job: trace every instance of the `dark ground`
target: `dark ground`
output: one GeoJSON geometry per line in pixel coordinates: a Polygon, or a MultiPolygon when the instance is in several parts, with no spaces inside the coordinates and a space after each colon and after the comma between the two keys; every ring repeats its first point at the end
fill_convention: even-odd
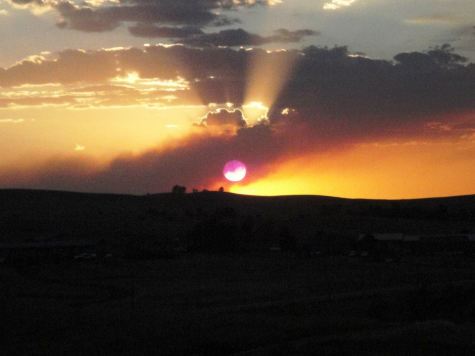
{"type": "Polygon", "coordinates": [[[24,191],[0,191],[0,235],[3,242],[54,240],[105,240],[113,256],[104,260],[67,261],[57,264],[44,263],[0,264],[0,316],[1,354],[8,355],[220,355],[226,354],[271,355],[475,355],[475,259],[469,255],[444,253],[427,256],[404,256],[399,262],[385,262],[345,256],[348,241],[365,231],[418,233],[467,231],[475,227],[475,196],[413,201],[370,201],[315,197],[256,198],[214,193],[205,193],[177,196],[169,194],[143,197],[24,191]],[[318,257],[307,255],[300,250],[322,237],[341,241],[333,253],[318,257]],[[151,259],[127,258],[126,251],[137,246],[147,249],[176,249],[179,253],[151,259]],[[282,225],[295,237],[299,250],[271,253],[268,247],[280,243],[282,225]],[[202,236],[218,235],[234,237],[223,244],[209,244],[202,236]],[[234,244],[236,240],[245,239],[243,246],[234,244]]]}
{"type": "Polygon", "coordinates": [[[309,232],[313,235],[318,230],[341,234],[356,235],[361,232],[451,233],[475,229],[475,195],[446,198],[407,200],[375,200],[347,199],[317,196],[296,196],[266,197],[244,196],[227,193],[207,192],[188,194],[161,194],[142,196],[72,193],[66,192],[20,190],[0,190],[0,241],[18,241],[22,239],[35,239],[39,237],[82,238],[91,240],[108,239],[113,243],[120,237],[138,232],[183,237],[198,223],[211,217],[229,217],[242,222],[247,218],[253,219],[253,233],[264,225],[268,234],[285,224],[297,233],[309,232]]]}
{"type": "Polygon", "coordinates": [[[3,267],[0,274],[2,283],[1,308],[2,354],[7,355],[133,355],[229,354],[247,352],[252,355],[299,354],[384,354],[388,355],[423,354],[470,355],[475,351],[475,276],[474,261],[459,261],[427,258],[397,263],[368,263],[340,258],[302,259],[289,256],[225,256],[193,255],[177,259],[145,261],[115,260],[99,263],[88,261],[63,265],[30,267],[19,269],[3,267]]]}

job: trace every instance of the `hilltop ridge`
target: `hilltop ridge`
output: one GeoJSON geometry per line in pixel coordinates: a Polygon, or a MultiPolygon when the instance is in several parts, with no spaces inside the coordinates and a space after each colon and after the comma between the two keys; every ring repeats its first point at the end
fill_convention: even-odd
{"type": "Polygon", "coordinates": [[[271,197],[249,196],[216,192],[204,192],[183,194],[163,193],[140,196],[115,194],[77,193],[73,192],[11,189],[0,191],[0,240],[21,240],[45,236],[49,237],[99,239],[115,240],[126,234],[174,235],[180,238],[188,234],[198,224],[223,213],[230,214],[238,226],[246,219],[252,219],[257,226],[271,225],[274,230],[285,224],[296,231],[308,231],[313,234],[317,229],[334,233],[356,235],[362,232],[446,232],[473,231],[475,227],[475,195],[407,200],[388,200],[350,199],[322,196],[281,196],[271,197]]]}

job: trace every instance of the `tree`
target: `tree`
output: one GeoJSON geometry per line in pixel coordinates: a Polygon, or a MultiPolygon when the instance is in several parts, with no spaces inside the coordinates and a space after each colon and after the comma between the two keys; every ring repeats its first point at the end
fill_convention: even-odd
{"type": "Polygon", "coordinates": [[[175,185],[172,189],[172,193],[177,194],[185,194],[186,192],[186,187],[184,186],[175,185]]]}

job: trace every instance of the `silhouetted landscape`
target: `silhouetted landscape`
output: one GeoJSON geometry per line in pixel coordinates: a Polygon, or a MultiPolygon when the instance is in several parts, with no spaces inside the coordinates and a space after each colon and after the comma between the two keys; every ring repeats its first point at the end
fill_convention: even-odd
{"type": "Polygon", "coordinates": [[[8,354],[40,355],[151,354],[169,355],[192,354],[222,355],[384,354],[465,355],[475,352],[475,196],[406,200],[356,200],[317,196],[257,197],[210,191],[188,193],[176,186],[171,193],[137,196],[26,190],[0,190],[0,273],[2,286],[0,294],[2,349],[8,354]]]}
{"type": "Polygon", "coordinates": [[[0,356],[97,356],[346,355],[475,355],[475,0],[365,1],[345,0],[0,0],[0,356]]]}

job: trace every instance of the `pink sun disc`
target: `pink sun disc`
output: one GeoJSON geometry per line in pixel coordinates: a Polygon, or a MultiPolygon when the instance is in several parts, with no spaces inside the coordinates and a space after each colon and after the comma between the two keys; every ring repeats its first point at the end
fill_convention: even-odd
{"type": "Polygon", "coordinates": [[[241,181],[245,178],[247,171],[245,164],[237,160],[233,160],[226,163],[223,169],[223,174],[226,179],[232,182],[237,182],[241,181]]]}

